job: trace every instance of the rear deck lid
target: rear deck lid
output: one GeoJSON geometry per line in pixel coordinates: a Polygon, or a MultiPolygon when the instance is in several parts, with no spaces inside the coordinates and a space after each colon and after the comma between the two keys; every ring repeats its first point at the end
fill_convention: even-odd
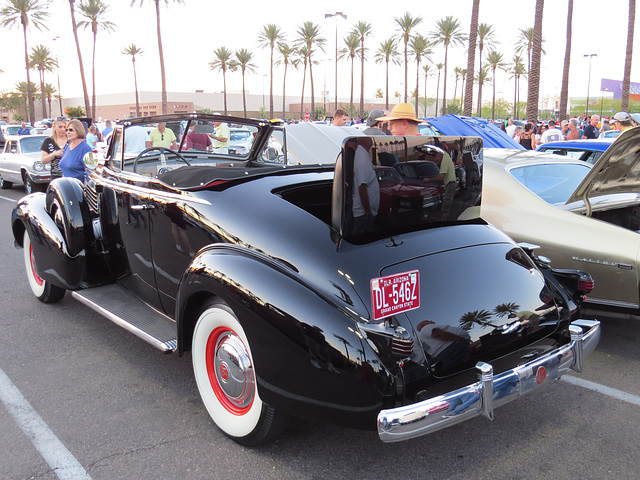
{"type": "Polygon", "coordinates": [[[376,310],[376,299],[386,299],[387,313],[407,316],[419,338],[427,362],[434,374],[445,376],[473,365],[478,361],[490,361],[548,336],[558,329],[560,316],[554,295],[549,291],[541,274],[522,250],[508,243],[498,243],[459,248],[413,259],[382,269],[382,278],[398,278],[395,292],[393,282],[380,283],[378,288],[385,288],[385,292],[375,292],[372,284],[372,309],[376,310]],[[403,284],[405,288],[400,309],[393,310],[399,295],[398,290],[403,284]],[[418,291],[411,291],[417,280],[418,291]]]}

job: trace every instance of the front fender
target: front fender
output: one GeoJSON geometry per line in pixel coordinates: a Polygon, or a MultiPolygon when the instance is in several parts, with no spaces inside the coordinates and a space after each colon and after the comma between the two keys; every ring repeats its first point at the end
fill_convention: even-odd
{"type": "Polygon", "coordinates": [[[23,232],[27,230],[31,241],[37,272],[40,277],[52,284],[68,290],[75,290],[79,288],[86,268],[86,261],[84,250],[74,256],[70,254],[64,235],[46,210],[46,197],[44,193],[35,193],[22,198],[12,213],[12,230],[17,246],[22,247],[23,232]]]}
{"type": "Polygon", "coordinates": [[[85,200],[82,184],[75,178],[63,177],[52,182],[49,186],[46,193],[46,210],[58,226],[66,241],[69,253],[72,257],[83,251],[87,243],[85,237],[90,231],[90,216],[85,200]]]}
{"type": "Polygon", "coordinates": [[[269,258],[234,246],[218,245],[203,250],[183,277],[177,301],[178,347],[180,351],[190,348],[193,327],[204,298],[213,295],[230,306],[238,318],[248,338],[254,361],[259,392],[262,399],[274,407],[298,416],[321,419],[331,419],[356,426],[372,426],[379,411],[395,393],[394,379],[359,333],[355,320],[322,295],[308,287],[296,272],[269,258]]]}

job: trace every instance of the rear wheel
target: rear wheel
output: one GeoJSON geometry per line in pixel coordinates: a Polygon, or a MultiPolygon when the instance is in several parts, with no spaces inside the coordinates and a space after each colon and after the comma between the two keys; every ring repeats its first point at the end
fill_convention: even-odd
{"type": "Polygon", "coordinates": [[[39,276],[36,272],[33,251],[29,236],[25,229],[23,240],[23,250],[24,254],[25,268],[30,287],[34,295],[41,301],[45,303],[54,303],[62,299],[65,294],[65,290],[46,281],[39,276]]]}
{"type": "Polygon", "coordinates": [[[231,310],[224,304],[214,303],[206,306],[198,318],[193,337],[192,353],[194,372],[200,394],[209,414],[218,427],[228,436],[239,444],[250,446],[266,443],[277,437],[285,427],[287,417],[263,402],[258,395],[253,361],[248,341],[242,327],[231,310]]]}

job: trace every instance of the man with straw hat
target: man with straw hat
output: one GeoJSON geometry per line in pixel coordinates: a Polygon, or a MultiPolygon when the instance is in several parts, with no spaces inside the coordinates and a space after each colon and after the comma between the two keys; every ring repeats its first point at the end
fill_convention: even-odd
{"type": "Polygon", "coordinates": [[[397,103],[394,107],[389,115],[387,116],[377,118],[378,121],[383,122],[389,122],[389,129],[392,135],[402,136],[409,135],[420,135],[418,129],[418,125],[420,121],[416,116],[412,105],[405,103],[397,103]]]}

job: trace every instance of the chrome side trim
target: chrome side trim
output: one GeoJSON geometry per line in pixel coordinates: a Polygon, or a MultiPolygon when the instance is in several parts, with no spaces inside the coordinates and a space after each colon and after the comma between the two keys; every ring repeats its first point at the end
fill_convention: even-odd
{"type": "Polygon", "coordinates": [[[532,361],[495,376],[493,374],[493,368],[489,363],[479,362],[476,366],[479,377],[478,382],[448,393],[421,402],[392,409],[383,410],[379,413],[377,422],[379,438],[385,442],[397,442],[428,434],[481,415],[493,420],[493,408],[510,402],[548,382],[559,378],[570,370],[582,371],[582,359],[594,351],[599,342],[601,333],[599,320],[580,320],[573,321],[570,327],[571,339],[570,343],[532,361]]]}

